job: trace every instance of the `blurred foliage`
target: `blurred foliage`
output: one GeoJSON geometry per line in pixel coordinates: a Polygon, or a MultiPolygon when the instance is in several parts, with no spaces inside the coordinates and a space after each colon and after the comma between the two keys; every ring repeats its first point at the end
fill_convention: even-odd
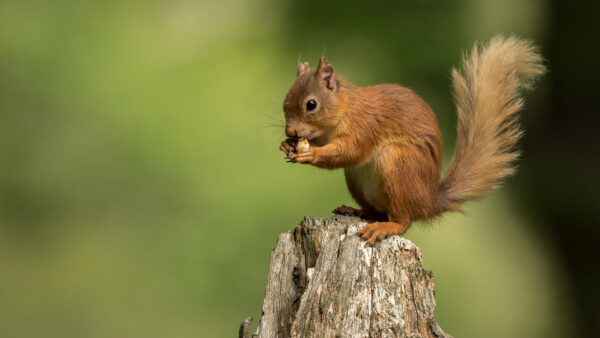
{"type": "MultiPolygon", "coordinates": [[[[327,216],[336,205],[352,203],[340,171],[327,171],[286,163],[276,147],[283,138],[281,101],[294,79],[298,57],[313,64],[325,53],[338,71],[360,86],[391,81],[416,89],[436,110],[445,134],[446,160],[451,154],[455,114],[449,91],[449,68],[459,63],[460,53],[477,39],[482,40],[502,31],[541,39],[547,23],[545,1],[449,1],[362,2],[272,1],[151,1],[59,2],[9,0],[0,3],[0,337],[232,337],[247,314],[259,318],[271,250],[279,233],[289,230],[306,214],[327,216]]],[[[469,216],[451,215],[435,226],[413,227],[407,235],[423,249],[426,265],[436,277],[437,317],[444,330],[458,337],[562,337],[574,330],[572,307],[557,258],[528,228],[535,220],[514,211],[507,189],[467,207],[469,216]]]]}

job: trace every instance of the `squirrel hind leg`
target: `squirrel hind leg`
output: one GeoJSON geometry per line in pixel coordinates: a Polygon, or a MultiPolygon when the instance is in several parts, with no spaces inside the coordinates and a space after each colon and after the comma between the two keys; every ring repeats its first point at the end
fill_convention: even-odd
{"type": "Polygon", "coordinates": [[[393,235],[400,235],[404,234],[411,224],[410,222],[376,222],[367,225],[360,229],[357,234],[370,245],[373,246],[375,243],[393,235]]]}
{"type": "Polygon", "coordinates": [[[374,222],[384,222],[389,220],[387,213],[378,212],[373,208],[368,208],[358,209],[344,205],[343,205],[333,210],[333,213],[339,215],[356,216],[368,221],[369,223],[374,222]]]}
{"type": "Polygon", "coordinates": [[[357,209],[349,206],[343,205],[342,206],[335,208],[332,212],[337,215],[355,216],[362,217],[363,213],[362,209],[357,209]]]}

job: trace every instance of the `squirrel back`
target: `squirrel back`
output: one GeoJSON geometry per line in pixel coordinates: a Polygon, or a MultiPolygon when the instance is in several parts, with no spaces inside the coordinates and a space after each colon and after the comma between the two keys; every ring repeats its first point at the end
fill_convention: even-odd
{"type": "Polygon", "coordinates": [[[460,205],[465,201],[482,198],[485,192],[496,187],[502,178],[513,174],[515,170],[514,162],[520,154],[515,148],[523,133],[519,126],[516,114],[522,107],[524,103],[520,93],[522,89],[530,89],[537,78],[545,72],[541,57],[530,42],[514,38],[496,37],[483,47],[475,46],[470,54],[464,57],[461,70],[452,70],[454,95],[457,107],[458,118],[456,147],[453,159],[438,188],[438,213],[446,211],[461,211],[460,205]]]}

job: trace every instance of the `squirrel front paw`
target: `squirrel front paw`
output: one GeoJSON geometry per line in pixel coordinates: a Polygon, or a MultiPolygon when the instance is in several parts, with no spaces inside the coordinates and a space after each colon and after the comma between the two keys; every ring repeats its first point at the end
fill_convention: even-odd
{"type": "Polygon", "coordinates": [[[290,159],[290,162],[297,163],[312,163],[315,153],[312,149],[307,139],[303,138],[298,140],[292,139],[287,139],[281,143],[279,149],[285,153],[287,158],[290,159]]]}
{"type": "Polygon", "coordinates": [[[295,163],[313,164],[317,161],[318,154],[315,148],[309,148],[308,151],[304,152],[296,153],[292,153],[288,155],[290,162],[295,163]]]}
{"type": "Polygon", "coordinates": [[[296,140],[292,139],[287,139],[283,141],[282,141],[279,148],[281,151],[285,153],[287,158],[289,158],[291,154],[295,152],[296,142],[296,140]]]}

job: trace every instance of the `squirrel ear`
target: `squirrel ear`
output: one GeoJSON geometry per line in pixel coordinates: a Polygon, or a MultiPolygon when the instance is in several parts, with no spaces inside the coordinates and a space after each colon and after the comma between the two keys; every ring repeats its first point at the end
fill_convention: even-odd
{"type": "Polygon", "coordinates": [[[297,77],[298,77],[303,74],[309,71],[310,70],[309,65],[307,62],[303,62],[305,63],[300,63],[298,64],[297,73],[297,77]]]}
{"type": "Polygon", "coordinates": [[[324,80],[327,88],[331,90],[336,90],[336,84],[334,68],[328,62],[326,57],[321,57],[318,67],[317,72],[317,76],[324,80]]]}

